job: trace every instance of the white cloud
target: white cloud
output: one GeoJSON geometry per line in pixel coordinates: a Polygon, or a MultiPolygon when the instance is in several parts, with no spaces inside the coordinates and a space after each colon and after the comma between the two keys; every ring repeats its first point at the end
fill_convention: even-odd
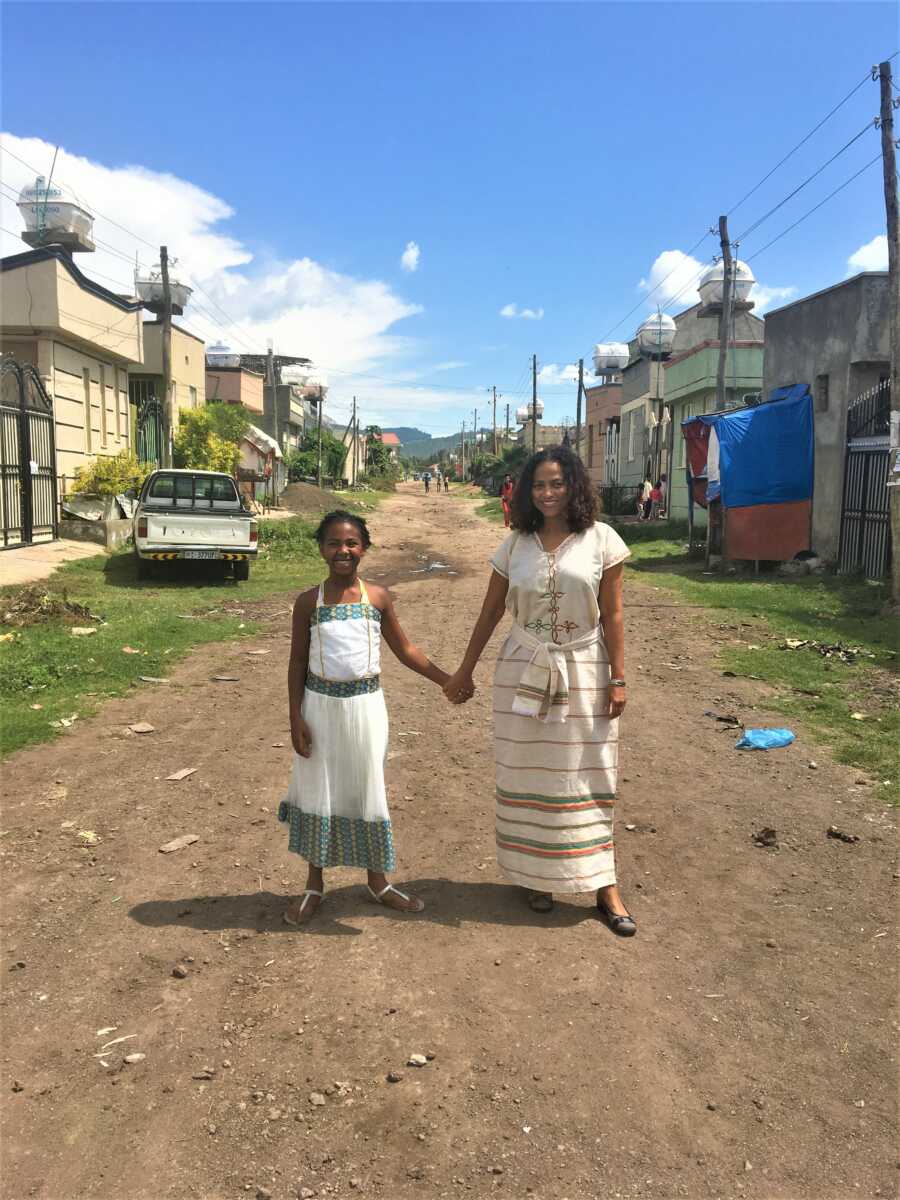
{"type": "Polygon", "coordinates": [[[755,305],[753,311],[755,315],[760,316],[770,307],[788,302],[796,295],[798,289],[794,286],[769,287],[756,282],[751,289],[749,298],[755,305]]]}
{"type": "Polygon", "coordinates": [[[412,273],[418,270],[421,253],[421,247],[414,241],[409,241],[406,245],[400,260],[402,269],[407,272],[412,273]]]}
{"type": "Polygon", "coordinates": [[[434,371],[442,371],[453,370],[463,368],[468,365],[465,361],[449,360],[443,362],[437,363],[433,368],[434,371]]]}
{"type": "Polygon", "coordinates": [[[529,308],[518,309],[517,304],[511,303],[506,305],[499,311],[499,315],[505,318],[512,319],[516,318],[530,320],[539,320],[543,319],[544,313],[544,308],[539,308],[535,309],[529,308]]]}
{"type": "Polygon", "coordinates": [[[875,237],[869,242],[858,248],[848,259],[848,275],[863,271],[879,271],[888,269],[888,245],[886,235],[882,234],[875,237]]]}
{"type": "Polygon", "coordinates": [[[576,382],[578,375],[577,364],[560,365],[553,363],[543,365],[538,373],[538,381],[546,385],[558,385],[576,382]]]}
{"type": "MultiPolygon", "coordinates": [[[[336,420],[349,415],[350,397],[367,390],[364,412],[373,419],[409,421],[410,413],[420,409],[446,414],[449,428],[456,426],[456,410],[471,407],[479,392],[422,390],[412,385],[422,374],[397,363],[424,349],[418,341],[397,331],[401,323],[423,311],[380,280],[354,277],[307,256],[282,261],[276,254],[261,256],[221,226],[236,215],[227,201],[183,179],[138,165],[108,166],[60,149],[53,179],[71,188],[86,206],[99,208],[95,225],[96,253],[78,255],[78,267],[113,290],[132,295],[135,251],[143,271],[158,261],[154,248],[165,241],[174,260],[173,277],[199,286],[178,322],[209,341],[225,340],[237,351],[264,351],[270,337],[277,352],[309,356],[316,365],[316,379],[330,383],[329,406],[336,420]],[[368,383],[369,375],[390,376],[397,382],[373,392],[368,383]]],[[[15,195],[40,172],[48,173],[55,146],[39,139],[2,134],[4,183],[15,195]]],[[[8,194],[0,197],[0,225],[13,232],[23,228],[22,218],[8,194]]],[[[0,252],[7,256],[28,249],[17,237],[0,234],[0,252]]]]}
{"type": "Polygon", "coordinates": [[[648,298],[652,308],[665,308],[674,303],[680,311],[700,302],[697,284],[707,265],[679,250],[673,249],[664,251],[655,259],[647,277],[640,280],[639,288],[652,294],[648,298]]]}

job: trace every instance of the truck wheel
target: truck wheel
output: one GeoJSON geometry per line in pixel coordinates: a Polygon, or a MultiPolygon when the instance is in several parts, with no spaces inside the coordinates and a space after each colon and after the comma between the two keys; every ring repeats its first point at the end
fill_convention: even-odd
{"type": "Polygon", "coordinates": [[[250,569],[250,564],[248,559],[235,561],[233,565],[234,578],[238,581],[245,581],[249,579],[250,569]]]}

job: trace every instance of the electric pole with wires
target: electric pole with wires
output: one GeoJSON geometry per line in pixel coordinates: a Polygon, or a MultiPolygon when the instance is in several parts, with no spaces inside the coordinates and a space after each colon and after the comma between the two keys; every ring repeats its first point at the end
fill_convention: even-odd
{"type": "Polygon", "coordinates": [[[888,466],[888,482],[891,534],[893,547],[891,573],[891,603],[895,609],[900,608],[900,475],[896,472],[900,462],[900,218],[898,214],[898,196],[894,110],[900,103],[900,97],[895,101],[892,95],[893,82],[890,61],[884,61],[877,67],[880,86],[880,124],[888,251],[889,309],[891,362],[890,379],[890,444],[888,466]]]}
{"type": "Polygon", "coordinates": [[[532,454],[536,453],[537,412],[537,357],[535,353],[532,358],[532,404],[531,409],[532,431],[532,454]]]}
{"type": "Polygon", "coordinates": [[[162,465],[170,468],[173,464],[173,437],[174,427],[172,373],[172,303],[167,246],[163,245],[160,249],[160,268],[163,293],[162,324],[162,349],[163,393],[161,409],[162,415],[162,465]]]}
{"type": "Polygon", "coordinates": [[[576,455],[581,458],[582,401],[583,391],[583,359],[579,359],[578,366],[578,386],[576,406],[576,430],[575,447],[576,455]]]}

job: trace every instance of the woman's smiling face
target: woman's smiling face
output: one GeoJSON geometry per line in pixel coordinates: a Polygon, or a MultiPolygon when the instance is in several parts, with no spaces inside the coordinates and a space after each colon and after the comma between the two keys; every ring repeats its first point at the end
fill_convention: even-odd
{"type": "Polygon", "coordinates": [[[546,461],[539,464],[535,471],[532,486],[532,499],[535,506],[545,519],[556,517],[565,513],[568,503],[568,488],[562,466],[556,461],[546,461]]]}

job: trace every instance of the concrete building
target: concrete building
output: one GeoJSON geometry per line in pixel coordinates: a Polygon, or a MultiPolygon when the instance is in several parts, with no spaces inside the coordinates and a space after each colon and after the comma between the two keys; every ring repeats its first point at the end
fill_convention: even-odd
{"type": "Polygon", "coordinates": [[[616,483],[618,479],[618,439],[622,398],[622,386],[620,378],[585,387],[586,423],[582,455],[591,480],[597,486],[616,483]]]}
{"type": "MultiPolygon", "coordinates": [[[[163,327],[160,319],[143,321],[144,355],[143,366],[129,372],[129,396],[136,451],[142,460],[160,462],[161,430],[160,424],[163,394],[163,327]]],[[[202,407],[205,402],[205,344],[200,338],[173,324],[171,345],[172,434],[178,429],[181,410],[202,407]]]]}
{"type": "MultiPolygon", "coordinates": [[[[566,426],[558,425],[546,425],[538,420],[535,438],[536,449],[540,450],[552,446],[557,446],[561,444],[568,429],[570,441],[574,449],[575,430],[566,426]]],[[[533,443],[532,421],[528,420],[518,430],[518,441],[530,451],[533,443]]]]}
{"type": "Polygon", "coordinates": [[[265,384],[264,375],[249,370],[242,366],[212,366],[207,363],[205,373],[206,403],[220,402],[241,404],[255,417],[265,420],[264,388],[265,384]]]}
{"type": "Polygon", "coordinates": [[[826,560],[836,559],[839,545],[848,404],[863,392],[890,376],[889,283],[887,272],[865,272],[765,315],[765,351],[762,388],[767,395],[776,387],[794,383],[808,383],[814,399],[814,440],[813,549],[826,560]]]}
{"type": "Polygon", "coordinates": [[[285,453],[299,449],[305,434],[316,427],[319,388],[301,383],[287,382],[271,386],[264,384],[264,398],[265,412],[258,423],[270,436],[274,436],[276,427],[275,416],[277,411],[277,433],[280,446],[285,453]]]}
{"type": "Polygon", "coordinates": [[[85,276],[61,246],[52,245],[0,259],[0,348],[4,355],[35,366],[53,403],[56,445],[56,472],[59,499],[69,489],[79,467],[87,465],[98,456],[113,456],[133,446],[128,386],[128,371],[140,368],[144,358],[141,302],[118,295],[85,276]]]}
{"type": "Polygon", "coordinates": [[[388,447],[390,456],[391,463],[397,464],[401,447],[401,443],[399,437],[396,433],[388,432],[383,432],[381,438],[382,444],[388,447]]]}
{"type": "MultiPolygon", "coordinates": [[[[679,468],[680,421],[684,416],[715,409],[715,386],[719,315],[709,307],[698,304],[674,316],[675,332],[671,352],[667,359],[654,359],[641,355],[636,338],[629,345],[630,360],[622,373],[622,394],[618,457],[618,481],[622,486],[638,487],[647,474],[675,476],[676,483],[679,468]],[[665,409],[669,396],[670,383],[679,389],[674,408],[670,406],[668,418],[665,409]],[[679,372],[670,377],[668,365],[683,364],[679,372]],[[713,362],[710,388],[709,361],[713,362]]],[[[761,348],[764,338],[764,323],[744,305],[736,307],[733,325],[733,337],[739,356],[729,363],[729,403],[747,391],[758,390],[761,385],[761,348]],[[739,353],[745,349],[757,352],[758,367],[753,375],[753,357],[743,362],[739,353]],[[746,367],[748,374],[739,374],[746,367]]],[[[683,489],[686,506],[686,484],[683,489]]]]}

